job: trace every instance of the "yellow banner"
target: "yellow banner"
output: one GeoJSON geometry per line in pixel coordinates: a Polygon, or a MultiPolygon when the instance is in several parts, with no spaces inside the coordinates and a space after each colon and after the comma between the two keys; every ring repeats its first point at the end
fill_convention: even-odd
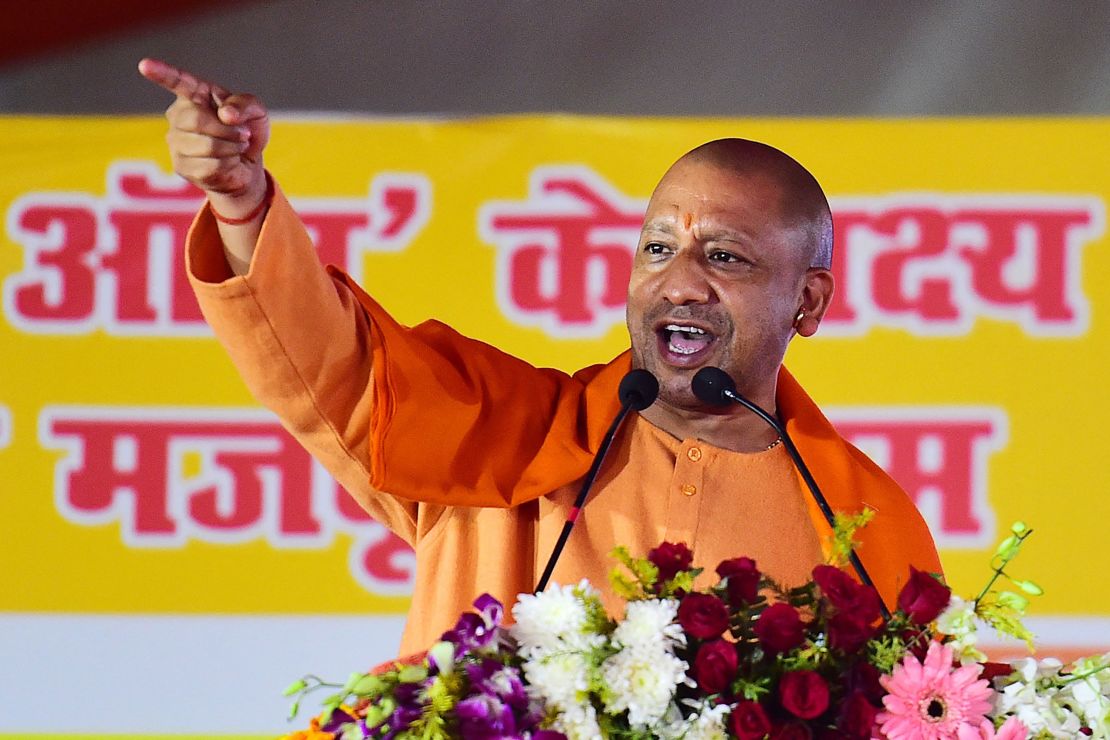
{"type": "MultiPolygon", "coordinates": [[[[1110,507],[1103,470],[1110,401],[1101,378],[1110,361],[1106,204],[1110,196],[1110,120],[677,120],[522,117],[446,122],[277,120],[265,160],[314,233],[323,259],[344,266],[404,323],[435,317],[534,363],[572,369],[611,358],[628,344],[623,324],[624,289],[643,206],[660,174],[684,151],[712,138],[737,135],[770,142],[806,164],[829,192],[836,217],[836,302],[816,339],[794,341],[787,363],[840,428],[902,482],[928,518],[956,591],[973,594],[988,576],[988,554],[1011,521],[1022,518],[1037,530],[1014,569],[1048,592],[1031,609],[1064,620],[1059,643],[1091,644],[1110,621],[1110,595],[1096,555],[1110,507]]],[[[403,544],[363,514],[251,399],[204,326],[183,278],[180,244],[200,196],[170,173],[161,118],[0,118],[0,205],[6,218],[0,260],[4,315],[0,327],[0,611],[88,614],[398,614],[404,611],[413,565],[403,544]]]]}

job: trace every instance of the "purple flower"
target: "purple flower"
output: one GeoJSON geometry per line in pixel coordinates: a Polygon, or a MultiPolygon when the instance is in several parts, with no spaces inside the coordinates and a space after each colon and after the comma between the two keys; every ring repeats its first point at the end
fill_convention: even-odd
{"type": "Polygon", "coordinates": [[[341,727],[345,724],[355,722],[356,718],[341,709],[336,709],[327,723],[323,725],[320,729],[325,732],[338,733],[341,727]]]}
{"type": "Polygon", "coordinates": [[[516,735],[518,731],[514,715],[511,709],[498,699],[485,693],[460,701],[456,706],[456,713],[459,719],[460,736],[467,738],[499,738],[516,735]]]}
{"type": "Polygon", "coordinates": [[[422,716],[422,709],[418,706],[398,706],[390,716],[388,720],[388,726],[395,731],[403,730],[408,728],[418,719],[422,716]]]}
{"type": "Polygon", "coordinates": [[[503,665],[499,661],[487,658],[477,663],[466,664],[465,669],[473,692],[493,696],[506,703],[514,709],[523,709],[527,707],[528,698],[518,669],[503,665]]]}
{"type": "Polygon", "coordinates": [[[496,599],[487,593],[480,596],[473,603],[479,613],[469,612],[461,615],[454,628],[444,633],[440,639],[454,644],[457,648],[456,655],[460,655],[487,647],[497,638],[504,611],[503,605],[496,599]]]}

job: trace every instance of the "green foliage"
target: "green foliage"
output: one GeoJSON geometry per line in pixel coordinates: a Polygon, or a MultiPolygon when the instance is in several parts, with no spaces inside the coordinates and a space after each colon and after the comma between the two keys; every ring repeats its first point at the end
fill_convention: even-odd
{"type": "Polygon", "coordinates": [[[772,680],[771,676],[764,675],[752,678],[738,678],[732,685],[733,690],[737,695],[742,697],[747,700],[758,701],[771,692],[772,680]]]}
{"type": "Polygon", "coordinates": [[[830,564],[842,567],[849,563],[850,555],[856,544],[856,533],[874,518],[874,510],[865,507],[855,515],[837,512],[834,517],[834,523],[829,546],[829,556],[830,564]]]}
{"type": "Polygon", "coordinates": [[[797,670],[816,670],[829,659],[829,647],[823,642],[808,641],[801,646],[782,658],[781,662],[784,669],[788,671],[797,670]]]}
{"type": "Polygon", "coordinates": [[[694,591],[694,581],[703,569],[697,568],[678,572],[673,578],[663,584],[659,594],[660,598],[670,598],[674,597],[681,592],[686,593],[694,591]]]}
{"type": "Polygon", "coordinates": [[[619,568],[614,568],[610,575],[610,579],[614,586],[623,590],[618,592],[625,600],[635,600],[654,596],[655,586],[659,575],[658,568],[645,558],[634,558],[625,546],[619,546],[610,552],[610,556],[632,573],[632,580],[622,573],[619,568]]]}
{"type": "Polygon", "coordinates": [[[902,661],[907,651],[908,646],[901,636],[891,631],[887,631],[867,643],[867,660],[881,672],[885,674],[892,672],[895,666],[902,661]]]}
{"type": "Polygon", "coordinates": [[[637,581],[627,576],[615,567],[609,574],[610,586],[615,594],[625,601],[632,601],[643,597],[643,592],[641,584],[637,581]]]}
{"type": "Polygon", "coordinates": [[[995,588],[999,580],[1004,577],[1018,589],[1031,596],[1043,595],[1043,590],[1032,581],[1016,579],[1006,570],[1020,552],[1023,543],[1034,531],[1018,520],[1011,526],[1009,535],[997,547],[992,560],[992,576],[974,601],[976,617],[993,628],[998,632],[1024,641],[1030,650],[1034,649],[1034,636],[1024,625],[1022,621],[1029,603],[1026,597],[1013,591],[995,588]]]}
{"type": "Polygon", "coordinates": [[[573,592],[585,609],[587,617],[584,630],[598,634],[609,634],[615,625],[609,617],[599,597],[588,593],[579,587],[574,587],[573,592]]]}

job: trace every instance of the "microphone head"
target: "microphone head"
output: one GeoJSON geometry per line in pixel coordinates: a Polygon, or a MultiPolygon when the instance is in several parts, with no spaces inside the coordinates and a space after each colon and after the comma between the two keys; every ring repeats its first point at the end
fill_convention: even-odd
{"type": "Polygon", "coordinates": [[[692,391],[697,398],[708,405],[723,405],[729,403],[730,399],[724,394],[729,393],[735,393],[736,386],[734,380],[724,371],[716,367],[709,366],[701,369],[694,376],[691,386],[692,391]]]}
{"type": "Polygon", "coordinates": [[[659,391],[658,381],[652,373],[643,369],[634,369],[624,376],[619,386],[618,396],[622,406],[627,406],[637,411],[645,409],[655,401],[659,391]]]}

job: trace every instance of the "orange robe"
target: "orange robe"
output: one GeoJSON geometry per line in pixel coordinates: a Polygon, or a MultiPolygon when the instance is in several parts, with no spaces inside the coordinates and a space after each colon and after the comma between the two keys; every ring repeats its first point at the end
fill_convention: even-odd
{"type": "MultiPolygon", "coordinates": [[[[411,329],[399,325],[342,272],[321,269],[307,233],[280,191],[264,224],[248,275],[230,276],[213,218],[203,209],[191,229],[187,251],[189,274],[204,313],[252,392],[336,477],[368,511],[415,547],[417,576],[401,653],[424,650],[484,591],[510,604],[516,594],[532,590],[554,545],[586,469],[618,407],[616,386],[630,365],[628,353],[573,375],[534,367],[432,321],[411,329]]],[[[633,414],[618,438],[553,576],[564,583],[590,578],[612,611],[619,606],[607,590],[608,552],[620,543],[641,555],[664,539],[692,545],[697,563],[711,571],[722,558],[753,556],[763,570],[790,586],[803,581],[822,556],[820,543],[829,530],[781,447],[753,455],[721,450],[696,439],[678,440],[633,414]]],[[[856,512],[866,505],[877,513],[862,535],[859,553],[887,603],[892,605],[911,565],[939,573],[940,565],[929,531],[910,500],[884,472],[840,437],[785,368],[778,381],[778,412],[834,510],[856,512]]]]}

